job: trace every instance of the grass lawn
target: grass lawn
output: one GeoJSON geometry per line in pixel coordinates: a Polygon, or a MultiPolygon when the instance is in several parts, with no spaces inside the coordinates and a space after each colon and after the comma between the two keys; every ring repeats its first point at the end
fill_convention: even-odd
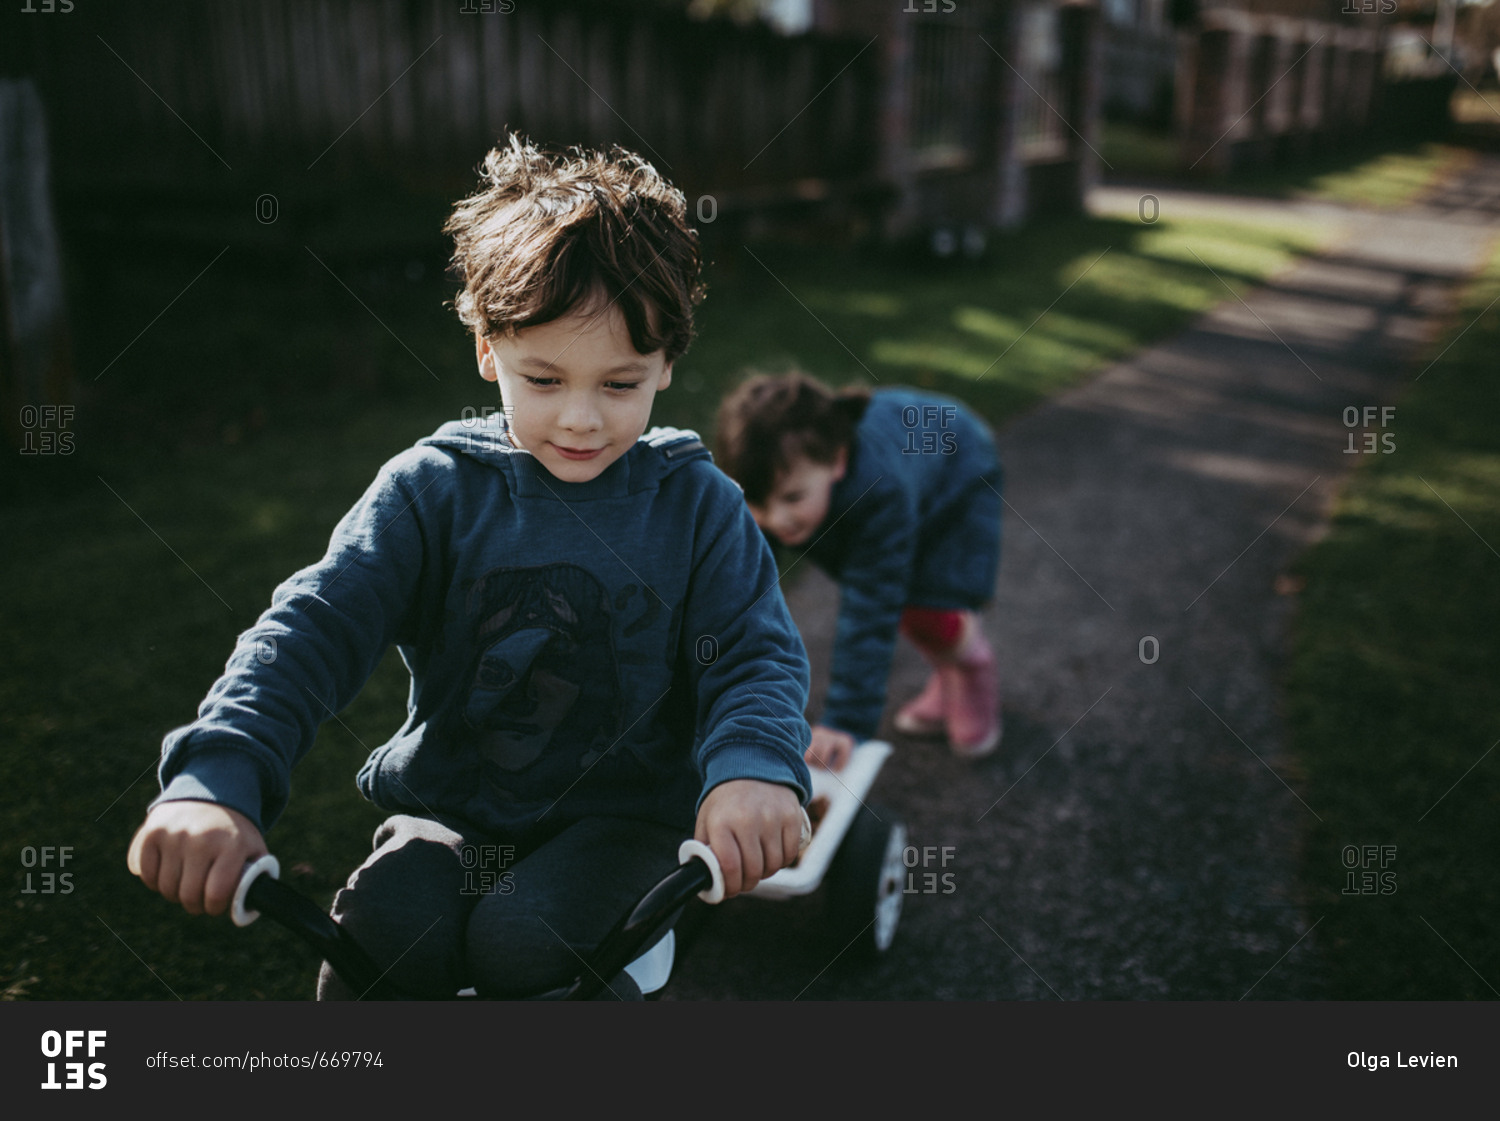
{"type": "Polygon", "coordinates": [[[1337,167],[1293,180],[1289,187],[1291,196],[1323,199],[1355,206],[1387,207],[1403,205],[1414,200],[1430,185],[1439,179],[1462,170],[1473,157],[1468,149],[1437,143],[1426,143],[1409,148],[1380,154],[1354,167],[1337,167]]]}
{"type": "MultiPolygon", "coordinates": [[[[0,557],[0,699],[8,740],[0,771],[6,791],[3,828],[11,849],[70,846],[71,892],[42,892],[41,868],[11,863],[12,888],[0,927],[0,989],[12,999],[310,998],[316,969],[301,946],[266,922],[241,932],[223,920],[193,919],[144,890],[123,868],[127,844],[156,788],[153,770],[163,733],[189,720],[241,632],[253,622],[282,578],[319,557],[333,526],[384,461],[447,419],[499,404],[474,369],[472,347],[444,302],[443,200],[284,198],[277,223],[259,226],[248,197],[64,196],[61,200],[80,406],[71,456],[5,458],[0,496],[8,543],[0,557]]],[[[998,425],[1106,364],[1174,331],[1230,294],[1265,278],[1317,244],[1321,231],[1304,227],[1082,218],[1039,225],[996,242],[985,260],[945,266],[842,249],[710,242],[709,293],[697,342],[656,407],[655,422],[708,428],[718,399],[746,367],[797,364],[836,382],[916,383],[957,394],[998,425]]],[[[355,703],[325,728],[295,777],[290,808],[267,838],[291,881],[325,903],[364,854],[381,815],[353,789],[356,768],[404,719],[406,674],[392,651],[355,703]]]]}
{"type": "Polygon", "coordinates": [[[1107,164],[1107,178],[1142,178],[1178,182],[1208,191],[1290,198],[1318,199],[1363,207],[1392,207],[1411,202],[1433,183],[1462,169],[1473,157],[1464,147],[1434,142],[1418,143],[1392,150],[1352,147],[1333,150],[1292,166],[1242,172],[1223,180],[1184,177],[1179,166],[1175,136],[1124,122],[1105,122],[1102,128],[1101,153],[1107,164]]]}
{"type": "Polygon", "coordinates": [[[1104,119],[1101,123],[1099,148],[1105,176],[1141,176],[1155,178],[1173,178],[1179,173],[1177,140],[1173,132],[1144,126],[1130,121],[1104,119]]]}
{"type": "Polygon", "coordinates": [[[1428,366],[1394,405],[1394,451],[1366,458],[1339,502],[1332,532],[1298,564],[1305,581],[1287,689],[1294,747],[1306,774],[1307,801],[1321,817],[1304,851],[1302,879],[1336,999],[1496,999],[1500,974],[1500,751],[1500,451],[1500,386],[1495,377],[1500,338],[1500,259],[1498,252],[1484,277],[1470,288],[1451,332],[1431,349],[1428,366]]]}

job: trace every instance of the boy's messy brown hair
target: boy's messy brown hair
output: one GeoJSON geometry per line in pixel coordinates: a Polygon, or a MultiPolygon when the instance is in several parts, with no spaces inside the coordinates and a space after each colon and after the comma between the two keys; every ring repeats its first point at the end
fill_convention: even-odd
{"type": "Polygon", "coordinates": [[[753,374],[720,403],[716,424],[715,457],[720,467],[740,484],[749,503],[762,503],[774,488],[778,475],[792,467],[799,456],[821,464],[833,464],[841,451],[851,447],[857,425],[869,401],[869,389],[855,386],[836,391],[805,373],[794,371],[781,374],[753,374]]]}
{"type": "Polygon", "coordinates": [[[683,354],[693,338],[693,306],[703,298],[698,233],[688,224],[685,197],[640,156],[616,146],[605,152],[572,147],[564,152],[546,152],[514,133],[486,155],[480,172],[485,185],[456,205],[443,230],[454,237],[453,267],[464,286],[452,302],[463,324],[487,338],[550,322],[574,312],[601,310],[612,304],[622,311],[635,350],[646,355],[662,349],[669,363],[683,354]]]}

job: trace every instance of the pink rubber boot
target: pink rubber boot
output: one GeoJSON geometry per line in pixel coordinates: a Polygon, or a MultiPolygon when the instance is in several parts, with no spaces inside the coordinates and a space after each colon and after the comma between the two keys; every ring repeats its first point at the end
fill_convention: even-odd
{"type": "Polygon", "coordinates": [[[941,665],[939,672],[942,679],[947,734],[951,750],[960,757],[975,759],[994,753],[1003,735],[997,667],[994,655],[975,616],[967,615],[965,634],[956,652],[941,665]]]}
{"type": "Polygon", "coordinates": [[[894,720],[897,730],[912,736],[943,736],[946,732],[946,710],[944,687],[940,668],[960,645],[965,632],[965,613],[957,611],[907,606],[901,617],[900,631],[920,652],[933,669],[922,692],[898,711],[894,720]]]}
{"type": "Polygon", "coordinates": [[[930,675],[922,692],[898,711],[894,719],[894,725],[898,731],[911,736],[925,737],[945,735],[946,729],[946,709],[944,701],[944,686],[941,673],[935,669],[930,675]]]}

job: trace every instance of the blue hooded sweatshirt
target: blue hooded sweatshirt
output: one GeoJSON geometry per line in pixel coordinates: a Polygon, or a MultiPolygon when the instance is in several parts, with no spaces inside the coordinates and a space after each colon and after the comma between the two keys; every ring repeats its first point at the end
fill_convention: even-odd
{"type": "Polygon", "coordinates": [[[464,822],[524,842],[591,815],[632,817],[690,830],[703,794],[725,780],[748,778],[789,785],[807,801],[807,657],[781,594],[773,556],[733,481],[719,470],[694,432],[657,428],[588,483],[563,483],[506,439],[503,416],[450,423],[390,461],[335,529],[325,558],[281,583],[267,612],[243,635],[192,723],[165,736],[157,802],[195,798],[236,808],[265,831],[287,805],[292,767],[311,747],[319,725],[349,704],[394,642],[412,676],[405,725],[370,755],[356,779],[361,793],[384,810],[464,822]]]}

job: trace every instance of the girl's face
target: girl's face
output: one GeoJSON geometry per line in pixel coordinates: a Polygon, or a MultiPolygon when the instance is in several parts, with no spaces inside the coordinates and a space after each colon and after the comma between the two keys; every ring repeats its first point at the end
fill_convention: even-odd
{"type": "Polygon", "coordinates": [[[833,463],[824,465],[803,456],[796,457],[790,468],[778,474],[771,491],[762,503],[750,503],[749,507],[758,525],[784,545],[799,546],[809,542],[827,517],[832,487],[844,476],[847,463],[847,451],[842,449],[833,463]]]}

